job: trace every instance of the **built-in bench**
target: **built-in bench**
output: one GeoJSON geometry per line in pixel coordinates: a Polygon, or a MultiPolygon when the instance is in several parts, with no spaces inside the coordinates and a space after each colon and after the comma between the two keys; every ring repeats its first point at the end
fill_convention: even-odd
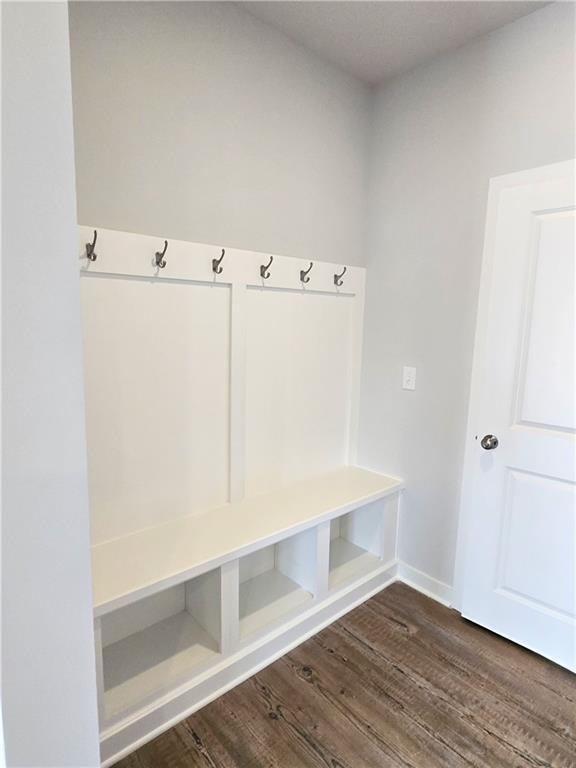
{"type": "Polygon", "coordinates": [[[252,673],[383,587],[391,577],[396,561],[397,502],[402,481],[356,467],[345,467],[283,489],[179,519],[94,546],[92,550],[103,764],[116,760],[127,742],[132,747],[155,726],[159,731],[252,673]]]}

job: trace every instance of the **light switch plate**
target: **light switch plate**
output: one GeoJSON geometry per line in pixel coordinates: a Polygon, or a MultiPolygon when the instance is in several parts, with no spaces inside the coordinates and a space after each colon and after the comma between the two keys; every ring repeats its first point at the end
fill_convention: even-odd
{"type": "Polygon", "coordinates": [[[416,368],[414,367],[404,366],[402,373],[402,388],[406,390],[415,390],[416,386],[416,368]]]}

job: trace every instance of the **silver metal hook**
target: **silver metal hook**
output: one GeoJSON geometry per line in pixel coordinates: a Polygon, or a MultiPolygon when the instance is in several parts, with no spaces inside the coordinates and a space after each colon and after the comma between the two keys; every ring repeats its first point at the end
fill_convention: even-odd
{"type": "Polygon", "coordinates": [[[313,266],[313,262],[310,262],[309,268],[306,270],[301,270],[300,273],[300,281],[305,284],[309,282],[310,278],[308,277],[308,273],[310,272],[313,266]]]}
{"type": "Polygon", "coordinates": [[[220,266],[225,254],[225,249],[223,248],[219,259],[214,258],[212,261],[212,269],[215,274],[221,274],[224,268],[220,266]]]}
{"type": "Polygon", "coordinates": [[[164,257],[166,253],[168,245],[168,241],[166,239],[164,242],[164,249],[160,252],[156,252],[155,257],[155,264],[157,268],[163,269],[166,265],[166,261],[164,257]]]}
{"type": "Polygon", "coordinates": [[[94,262],[96,260],[97,256],[94,251],[97,239],[97,232],[98,231],[94,230],[93,240],[92,243],[86,243],[86,258],[90,261],[94,262]]]}
{"type": "Polygon", "coordinates": [[[334,274],[334,284],[338,287],[342,286],[343,282],[342,278],[345,274],[347,270],[347,267],[345,266],[341,274],[334,274]]]}
{"type": "Polygon", "coordinates": [[[265,265],[261,265],[260,268],[260,274],[263,279],[268,279],[270,276],[270,272],[268,271],[273,261],[273,256],[270,256],[270,258],[269,262],[265,265]]]}

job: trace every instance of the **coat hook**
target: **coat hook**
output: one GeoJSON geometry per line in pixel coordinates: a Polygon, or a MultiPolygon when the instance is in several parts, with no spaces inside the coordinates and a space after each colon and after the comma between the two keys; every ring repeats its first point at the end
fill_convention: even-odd
{"type": "Polygon", "coordinates": [[[310,262],[309,268],[306,270],[301,270],[300,273],[300,281],[303,283],[308,283],[310,279],[308,276],[308,274],[311,270],[313,266],[313,262],[310,262]]]}
{"type": "Polygon", "coordinates": [[[223,270],[223,269],[220,265],[224,257],[225,253],[225,249],[223,248],[219,259],[214,258],[212,261],[212,269],[215,274],[221,274],[223,270]]]}
{"type": "Polygon", "coordinates": [[[96,253],[94,252],[95,246],[97,239],[97,232],[98,231],[94,230],[93,240],[92,243],[86,243],[86,258],[90,261],[94,262],[97,257],[96,253]]]}
{"type": "Polygon", "coordinates": [[[269,262],[265,265],[261,265],[260,268],[260,274],[263,279],[268,279],[270,276],[269,269],[273,261],[273,256],[270,256],[270,258],[269,262]]]}
{"type": "Polygon", "coordinates": [[[339,287],[343,285],[343,280],[342,279],[348,269],[345,265],[343,271],[339,274],[334,274],[334,284],[339,287]]]}
{"type": "Polygon", "coordinates": [[[164,257],[167,251],[168,243],[166,239],[164,242],[164,247],[163,251],[155,253],[155,264],[157,268],[163,269],[166,265],[166,261],[164,257]]]}

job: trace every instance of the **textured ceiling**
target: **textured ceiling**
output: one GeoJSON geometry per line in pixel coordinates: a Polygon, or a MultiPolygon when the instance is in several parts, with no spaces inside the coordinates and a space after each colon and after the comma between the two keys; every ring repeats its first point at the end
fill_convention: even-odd
{"type": "Polygon", "coordinates": [[[292,2],[239,2],[238,5],[273,26],[318,55],[366,82],[374,84],[414,67],[439,54],[458,47],[473,39],[534,11],[548,3],[542,2],[492,2],[455,0],[451,2],[440,0],[428,1],[365,2],[361,0],[343,3],[326,0],[319,2],[296,1],[292,2]]]}

